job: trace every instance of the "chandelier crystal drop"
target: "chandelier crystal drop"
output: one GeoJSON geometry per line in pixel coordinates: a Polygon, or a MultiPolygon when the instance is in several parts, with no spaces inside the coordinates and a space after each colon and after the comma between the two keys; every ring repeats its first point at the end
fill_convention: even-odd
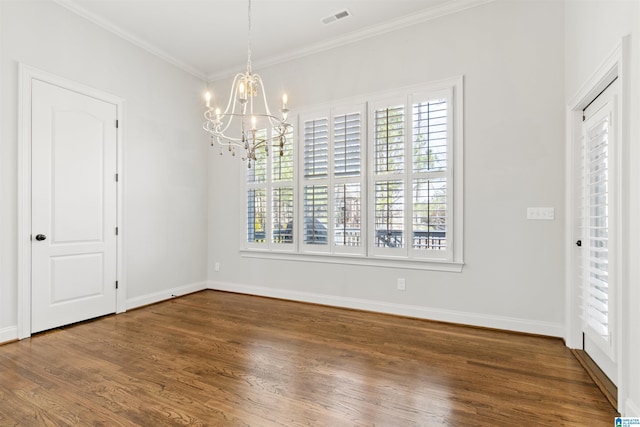
{"type": "Polygon", "coordinates": [[[203,127],[211,136],[211,146],[218,144],[221,148],[220,155],[227,149],[234,157],[237,149],[244,150],[243,160],[247,161],[248,168],[257,161],[258,152],[262,149],[267,156],[271,145],[282,157],[287,134],[292,129],[292,125],[287,122],[288,112],[287,104],[288,100],[286,94],[282,95],[281,117],[273,115],[268,105],[262,77],[252,71],[251,56],[251,0],[248,0],[248,45],[247,68],[245,73],[239,73],[234,77],[228,102],[223,112],[217,107],[211,107],[211,95],[208,91],[205,96],[206,108],[204,114],[205,120],[203,127]],[[230,134],[232,122],[239,122],[239,133],[230,134]]]}

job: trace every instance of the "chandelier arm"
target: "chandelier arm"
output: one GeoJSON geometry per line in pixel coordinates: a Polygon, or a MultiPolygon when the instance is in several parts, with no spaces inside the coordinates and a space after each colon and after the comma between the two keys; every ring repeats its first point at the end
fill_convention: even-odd
{"type": "Polygon", "coordinates": [[[243,73],[236,74],[232,83],[228,101],[227,105],[222,115],[222,116],[226,116],[229,112],[231,107],[231,113],[235,113],[235,104],[237,99],[238,87],[238,80],[245,78],[243,73]]]}
{"type": "Polygon", "coordinates": [[[261,89],[264,107],[266,112],[263,116],[268,118],[271,125],[275,127],[282,125],[286,125],[284,118],[280,118],[272,114],[269,107],[266,97],[266,90],[263,82],[259,74],[254,74],[257,83],[259,83],[261,89]]]}
{"type": "MultiPolygon", "coordinates": [[[[216,120],[223,122],[229,116],[229,120],[221,127],[221,129],[217,132],[222,135],[227,131],[233,122],[233,118],[237,116],[242,116],[242,114],[235,113],[236,107],[239,82],[241,82],[244,78],[244,74],[238,73],[234,78],[231,89],[227,105],[224,111],[218,119],[216,116],[216,120]]],[[[241,139],[235,138],[239,141],[241,139]]]]}

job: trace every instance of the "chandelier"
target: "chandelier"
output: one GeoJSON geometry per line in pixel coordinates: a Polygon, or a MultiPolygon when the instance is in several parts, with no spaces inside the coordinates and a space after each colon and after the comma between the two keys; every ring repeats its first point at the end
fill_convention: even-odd
{"type": "Polygon", "coordinates": [[[242,159],[247,161],[247,167],[251,169],[251,164],[257,162],[259,150],[264,150],[265,155],[269,155],[269,146],[273,146],[283,156],[287,133],[293,126],[287,122],[288,111],[287,106],[287,94],[282,95],[281,116],[277,117],[272,114],[267,102],[265,89],[260,75],[252,72],[251,55],[251,0],[248,0],[248,51],[246,73],[237,73],[233,81],[228,102],[224,112],[217,107],[211,107],[211,93],[207,92],[205,96],[206,108],[204,114],[205,120],[203,127],[211,136],[211,145],[221,145],[220,155],[226,147],[232,155],[236,156],[236,149],[245,150],[242,159]],[[239,133],[230,134],[232,124],[235,118],[239,125],[239,133]]]}

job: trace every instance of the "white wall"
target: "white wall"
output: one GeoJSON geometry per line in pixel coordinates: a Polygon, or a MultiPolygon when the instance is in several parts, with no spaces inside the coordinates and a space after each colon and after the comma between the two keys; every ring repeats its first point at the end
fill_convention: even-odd
{"type": "MultiPolygon", "coordinates": [[[[465,79],[465,190],[464,195],[465,263],[463,273],[454,273],[243,258],[238,251],[243,223],[240,186],[241,163],[235,157],[210,155],[210,229],[209,274],[212,287],[392,312],[560,336],[564,319],[564,144],[563,3],[556,1],[498,1],[486,5],[265,69],[257,69],[275,96],[286,89],[293,109],[353,96],[462,75],[465,79]],[[545,206],[555,207],[556,221],[526,221],[526,207],[545,206]],[[396,278],[406,278],[406,292],[395,291],[396,278]],[[213,271],[214,262],[220,262],[220,272],[213,271]]],[[[213,83],[215,93],[227,93],[227,80],[213,83]]]]}
{"type": "Polygon", "coordinates": [[[619,387],[619,406],[626,416],[640,416],[640,323],[640,265],[637,261],[640,257],[640,175],[640,171],[637,166],[640,162],[640,148],[638,144],[640,137],[640,32],[640,3],[634,0],[605,0],[589,1],[567,0],[565,10],[565,45],[566,51],[565,74],[565,99],[568,104],[597,69],[614,50],[624,36],[631,35],[630,68],[627,76],[630,84],[628,95],[630,101],[628,118],[630,123],[628,144],[629,186],[627,195],[629,207],[628,215],[630,219],[628,250],[626,256],[625,279],[622,284],[625,313],[623,336],[621,336],[623,350],[621,355],[623,373],[619,387]]]}
{"type": "Polygon", "coordinates": [[[24,63],[125,99],[124,128],[124,163],[125,213],[124,222],[126,290],[129,307],[169,297],[172,292],[206,286],[207,216],[207,139],[201,128],[201,101],[204,84],[201,80],[182,71],[50,1],[24,1],[2,0],[0,4],[0,77],[2,121],[0,125],[0,238],[0,341],[15,338],[17,291],[17,142],[18,62],[24,63]]]}

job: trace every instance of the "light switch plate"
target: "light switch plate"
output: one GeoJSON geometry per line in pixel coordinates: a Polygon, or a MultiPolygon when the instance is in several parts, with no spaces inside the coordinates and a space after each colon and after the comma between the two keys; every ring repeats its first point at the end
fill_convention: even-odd
{"type": "Polygon", "coordinates": [[[527,207],[527,220],[555,220],[555,209],[552,207],[527,207]]]}

